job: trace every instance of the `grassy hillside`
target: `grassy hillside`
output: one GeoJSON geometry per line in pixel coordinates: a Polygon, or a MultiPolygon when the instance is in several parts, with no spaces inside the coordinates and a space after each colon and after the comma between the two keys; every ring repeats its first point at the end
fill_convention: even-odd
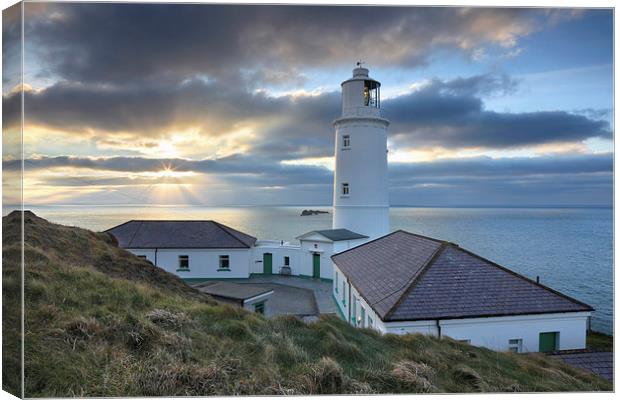
{"type": "MultiPolygon", "coordinates": [[[[373,331],[355,329],[333,317],[321,318],[319,322],[308,325],[293,317],[270,320],[231,306],[218,305],[177,278],[118,248],[108,235],[52,224],[29,213],[25,225],[26,287],[25,395],[30,397],[95,396],[341,393],[388,393],[433,392],[611,390],[610,384],[596,377],[540,355],[513,355],[473,347],[447,339],[437,339],[419,335],[381,336],[373,331]]],[[[14,314],[19,292],[19,214],[3,217],[3,240],[4,316],[14,314]]],[[[3,375],[5,388],[17,392],[19,348],[5,345],[3,375]]],[[[18,326],[6,326],[9,335],[18,333],[18,326]]]]}

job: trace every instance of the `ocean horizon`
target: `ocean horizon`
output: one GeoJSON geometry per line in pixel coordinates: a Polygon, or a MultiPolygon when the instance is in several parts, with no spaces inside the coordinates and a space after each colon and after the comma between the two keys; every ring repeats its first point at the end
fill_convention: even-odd
{"type": "MultiPolygon", "coordinates": [[[[452,242],[534,280],[538,277],[543,284],[593,306],[592,329],[606,333],[613,334],[613,208],[609,207],[430,207],[392,206],[390,210],[391,231],[400,229],[452,242]]],[[[295,243],[297,237],[308,231],[331,228],[331,205],[246,206],[124,205],[52,205],[46,206],[32,205],[23,207],[52,222],[99,231],[108,229],[132,219],[212,219],[262,239],[280,240],[295,243]],[[305,209],[323,210],[330,213],[303,217],[299,214],[305,209]]],[[[3,206],[3,216],[15,208],[10,206],[3,206]]]]}

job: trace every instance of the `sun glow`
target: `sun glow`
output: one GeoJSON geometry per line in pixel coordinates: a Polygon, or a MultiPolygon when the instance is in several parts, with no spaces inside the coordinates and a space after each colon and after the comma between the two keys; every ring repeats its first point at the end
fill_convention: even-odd
{"type": "Polygon", "coordinates": [[[285,160],[281,161],[281,164],[286,165],[291,165],[310,166],[321,167],[326,168],[332,171],[334,170],[334,157],[308,157],[308,158],[285,160]]]}

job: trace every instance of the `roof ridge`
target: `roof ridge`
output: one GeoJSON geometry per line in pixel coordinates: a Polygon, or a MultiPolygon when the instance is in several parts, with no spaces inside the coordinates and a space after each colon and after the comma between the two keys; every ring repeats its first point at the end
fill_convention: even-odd
{"type": "Polygon", "coordinates": [[[440,239],[438,239],[428,236],[416,233],[411,232],[401,229],[398,230],[394,232],[399,232],[399,231],[416,237],[426,239],[437,242],[442,243],[450,243],[454,245],[458,246],[458,244],[440,239]]]}
{"type": "Polygon", "coordinates": [[[128,247],[130,247],[130,246],[138,232],[141,228],[143,224],[144,221],[139,221],[139,225],[138,226],[135,230],[133,234],[128,242],[128,247]]]}
{"type": "Polygon", "coordinates": [[[338,256],[353,250],[358,249],[363,246],[365,246],[371,243],[375,242],[379,240],[387,237],[393,235],[398,232],[405,232],[407,231],[397,230],[376,238],[366,242],[360,245],[350,248],[338,253],[334,254],[329,258],[332,259],[332,261],[335,256],[338,256]]]}
{"type": "Polygon", "coordinates": [[[107,232],[125,225],[131,223],[131,222],[135,222],[138,220],[133,220],[133,219],[114,226],[103,231],[103,232],[107,232]]]}
{"type": "MultiPolygon", "coordinates": [[[[204,220],[184,219],[133,219],[131,220],[117,226],[120,226],[130,222],[211,222],[215,223],[217,222],[211,219],[204,220]]],[[[115,228],[114,226],[113,228],[109,228],[111,229],[115,228]]]]}
{"type": "Polygon", "coordinates": [[[496,268],[500,269],[513,275],[514,276],[534,285],[551,292],[572,302],[579,305],[584,306],[588,308],[593,311],[594,309],[593,307],[583,302],[558,291],[552,288],[535,281],[527,277],[497,263],[491,260],[485,258],[469,250],[457,246],[457,249],[469,255],[479,259],[487,263],[496,268]]]}
{"type": "Polygon", "coordinates": [[[385,314],[384,316],[384,320],[388,320],[389,317],[394,313],[397,308],[404,300],[411,291],[421,276],[425,273],[444,250],[448,247],[455,245],[451,243],[444,241],[438,241],[442,244],[431,254],[423,266],[410,280],[405,287],[404,291],[385,314]]]}
{"type": "MultiPolygon", "coordinates": [[[[228,230],[234,230],[234,229],[227,226],[216,221],[211,221],[226,233],[244,246],[248,248],[252,247],[250,246],[249,246],[239,238],[228,230]]],[[[257,238],[252,237],[255,239],[257,238]]]]}

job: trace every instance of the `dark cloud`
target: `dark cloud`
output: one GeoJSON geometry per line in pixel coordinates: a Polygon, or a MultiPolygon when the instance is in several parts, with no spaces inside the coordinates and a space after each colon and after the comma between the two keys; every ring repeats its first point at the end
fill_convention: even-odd
{"type": "MultiPolygon", "coordinates": [[[[206,138],[221,136],[246,124],[255,129],[256,140],[251,144],[254,152],[266,155],[280,155],[294,158],[302,156],[322,156],[329,153],[333,136],[332,120],[338,116],[340,95],[334,92],[313,96],[293,96],[271,97],[261,92],[249,92],[237,87],[194,79],[181,84],[111,87],[103,85],[86,85],[77,83],[61,82],[43,90],[24,92],[25,119],[27,124],[33,124],[81,135],[85,132],[99,131],[95,140],[100,144],[110,143],[110,137],[105,134],[120,132],[133,135],[135,143],[172,134],[184,128],[197,128],[202,136],[206,138]],[[270,126],[266,128],[261,127],[262,122],[270,126]]],[[[3,96],[4,122],[7,127],[14,126],[20,123],[20,95],[18,92],[3,96]]]]}
{"type": "Polygon", "coordinates": [[[386,115],[392,122],[390,129],[393,143],[397,146],[458,148],[467,147],[506,148],[561,142],[576,142],[594,137],[611,139],[611,133],[608,122],[562,111],[547,111],[524,113],[505,113],[485,110],[481,97],[514,90],[516,83],[506,76],[496,77],[484,75],[471,78],[448,81],[435,80],[411,94],[384,101],[386,115]]]}
{"type": "MultiPolygon", "coordinates": [[[[253,127],[256,138],[250,145],[253,155],[279,157],[283,159],[330,156],[333,152],[333,130],[331,123],[339,111],[340,94],[333,92],[312,96],[293,96],[271,97],[262,92],[251,92],[239,87],[194,78],[181,84],[137,85],[113,86],[61,82],[43,90],[25,92],[26,122],[81,134],[86,131],[100,131],[99,141],[107,143],[106,133],[122,132],[133,134],[136,140],[165,136],[184,128],[197,128],[205,138],[221,136],[245,123],[253,127]]],[[[519,83],[504,75],[482,75],[445,81],[435,79],[415,92],[383,101],[384,114],[393,122],[389,129],[391,142],[395,148],[424,148],[433,147],[450,148],[479,147],[501,149],[552,143],[578,142],[595,137],[611,139],[609,122],[563,111],[523,113],[504,113],[485,110],[482,97],[497,96],[513,91],[519,83]]],[[[6,127],[19,123],[19,93],[3,96],[6,127]]]]}
{"type": "MultiPolygon", "coordinates": [[[[171,127],[181,128],[188,124],[192,126],[202,127],[208,135],[218,135],[233,125],[245,120],[273,115],[286,106],[286,99],[269,98],[260,93],[250,93],[240,88],[205,82],[199,78],[179,84],[109,86],[96,84],[92,85],[63,81],[39,91],[25,91],[24,105],[27,123],[37,124],[69,131],[97,129],[106,132],[132,132],[140,136],[148,136],[171,127]]],[[[10,125],[17,123],[19,114],[10,112],[14,109],[19,110],[20,97],[18,92],[3,97],[3,107],[16,117],[6,122],[10,125]]]]}
{"type": "Polygon", "coordinates": [[[2,65],[3,93],[8,92],[10,89],[21,81],[21,65],[22,43],[21,30],[22,26],[21,21],[21,3],[18,3],[2,11],[2,65]]]}
{"type": "Polygon", "coordinates": [[[490,44],[510,46],[519,38],[530,33],[545,14],[544,10],[498,8],[490,9],[399,7],[342,7],[245,5],[149,4],[74,4],[51,5],[43,13],[39,10],[28,19],[27,36],[45,67],[62,78],[87,82],[125,82],[155,78],[161,80],[206,75],[222,80],[239,80],[242,71],[270,71],[264,77],[267,81],[275,79],[294,79],[299,67],[347,65],[361,56],[376,65],[400,65],[407,66],[423,64],[437,50],[449,48],[471,53],[479,46],[490,44]]]}
{"type": "Polygon", "coordinates": [[[397,181],[401,179],[409,179],[410,175],[428,178],[458,178],[470,176],[474,178],[485,177],[509,178],[513,176],[546,175],[561,174],[610,173],[613,169],[613,154],[574,155],[562,155],[539,157],[515,158],[501,158],[479,157],[459,159],[447,159],[421,163],[390,163],[391,179],[397,181]]]}

